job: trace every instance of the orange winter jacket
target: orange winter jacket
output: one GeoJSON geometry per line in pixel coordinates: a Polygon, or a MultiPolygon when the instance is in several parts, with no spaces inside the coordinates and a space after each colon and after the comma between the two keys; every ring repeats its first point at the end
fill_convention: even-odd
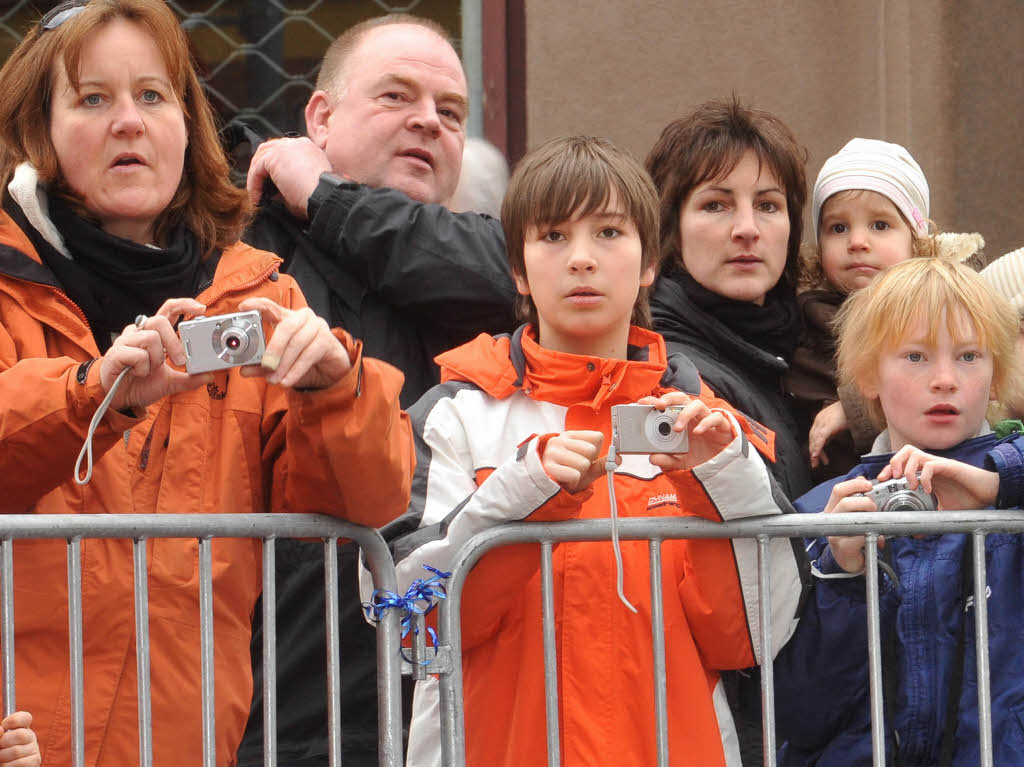
{"type": "MultiPolygon", "coordinates": [[[[359,343],[337,330],[355,362],[349,374],[328,390],[302,392],[287,390],[231,370],[214,374],[215,383],[156,402],[137,418],[110,411],[94,436],[95,470],[91,483],[80,488],[71,477],[90,420],[103,397],[98,364],[83,365],[100,355],[81,312],[60,289],[25,235],[6,213],[0,213],[0,510],[7,513],[155,513],[326,512],[360,524],[379,526],[401,513],[407,506],[413,461],[410,427],[397,402],[403,375],[386,364],[361,357],[359,343]]],[[[114,767],[138,763],[138,722],[131,541],[85,539],[82,544],[86,766],[114,767]]],[[[202,764],[197,540],[153,539],[147,545],[150,610],[152,716],[155,765],[202,764]]],[[[61,541],[18,541],[13,545],[17,706],[32,713],[47,767],[71,764],[66,545],[61,541]]],[[[250,539],[218,539],[213,542],[217,765],[232,765],[249,712],[251,698],[250,621],[261,586],[261,544],[250,539]]],[[[212,284],[198,296],[211,315],[233,312],[244,297],[265,296],[288,308],[305,305],[294,280],[278,273],[278,257],[238,243],[223,252],[212,284]]]]}
{"type": "MultiPolygon", "coordinates": [[[[712,395],[686,359],[666,359],[663,340],[657,334],[633,327],[628,361],[566,354],[539,347],[529,326],[510,337],[482,337],[438,358],[444,380],[409,410],[417,437],[417,467],[410,511],[390,528],[401,590],[424,574],[424,564],[448,571],[455,554],[473,535],[505,522],[608,518],[610,501],[604,476],[580,493],[568,494],[545,473],[540,459],[548,435],[568,430],[597,430],[610,440],[610,407],[677,388],[731,413],[740,427],[730,445],[694,470],[663,473],[643,455],[624,455],[613,480],[621,517],[701,516],[715,521],[781,513],[765,466],[751,442],[770,455],[773,436],[712,395]]],[[[640,611],[635,616],[617,598],[612,544],[605,541],[558,544],[553,556],[561,763],[567,767],[656,764],[649,555],[647,541],[622,541],[625,594],[640,611]]],[[[497,548],[484,555],[467,579],[461,600],[467,765],[471,767],[512,767],[547,764],[539,545],[525,544],[497,548]]],[[[725,765],[720,729],[715,694],[719,670],[753,666],[759,652],[756,542],[741,540],[665,541],[663,560],[670,764],[711,767],[725,765]]],[[[781,646],[793,629],[802,584],[790,541],[777,539],[771,542],[774,648],[781,646]]],[[[437,685],[430,679],[417,685],[408,752],[408,767],[439,765],[437,685]]]]}

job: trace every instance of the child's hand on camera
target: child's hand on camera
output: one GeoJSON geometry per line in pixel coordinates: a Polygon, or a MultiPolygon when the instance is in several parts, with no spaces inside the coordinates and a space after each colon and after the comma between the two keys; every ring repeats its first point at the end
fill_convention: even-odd
{"type": "Polygon", "coordinates": [[[0,722],[0,767],[38,767],[41,763],[41,757],[36,736],[31,728],[32,718],[30,713],[22,711],[10,714],[0,722]]]}
{"type": "MultiPolygon", "coordinates": [[[[866,512],[877,511],[876,505],[870,497],[858,494],[865,493],[871,490],[872,482],[865,477],[856,477],[836,484],[833,488],[828,502],[824,510],[825,513],[842,512],[866,512]]],[[[835,561],[845,572],[858,573],[863,571],[865,566],[865,556],[864,552],[865,536],[829,536],[828,541],[835,561]]],[[[879,535],[878,544],[880,548],[884,545],[884,537],[879,535]]]]}
{"type": "Polygon", "coordinates": [[[664,471],[687,470],[706,462],[723,450],[736,436],[729,420],[723,413],[711,410],[705,403],[680,392],[669,392],[659,397],[648,396],[639,400],[637,404],[650,405],[662,411],[670,406],[684,406],[673,426],[674,432],[688,431],[688,452],[675,454],[651,454],[650,462],[664,471]]]}
{"type": "Polygon", "coordinates": [[[578,431],[567,431],[550,438],[545,445],[542,456],[542,465],[546,473],[568,493],[574,494],[586,489],[599,477],[605,473],[605,458],[601,453],[603,434],[598,431],[582,430],[578,431]]]}
{"type": "Polygon", "coordinates": [[[879,475],[879,480],[905,477],[912,491],[920,484],[925,491],[936,495],[939,510],[970,510],[986,508],[995,504],[999,487],[999,474],[955,460],[931,455],[911,445],[906,445],[897,452],[879,475]]]}

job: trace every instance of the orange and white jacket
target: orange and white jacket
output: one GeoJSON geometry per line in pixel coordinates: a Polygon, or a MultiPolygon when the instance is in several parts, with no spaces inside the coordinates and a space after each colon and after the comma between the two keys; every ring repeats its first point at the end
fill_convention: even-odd
{"type": "MultiPolygon", "coordinates": [[[[364,525],[380,526],[406,509],[414,459],[409,421],[397,403],[403,375],[385,363],[361,357],[361,344],[337,330],[353,360],[353,369],[332,388],[304,393],[270,385],[261,377],[242,377],[237,370],[216,372],[215,383],[155,402],[138,419],[110,410],[94,435],[95,469],[91,483],[80,488],[72,479],[76,458],[104,392],[99,382],[98,348],[81,312],[59,287],[28,238],[5,211],[0,215],[0,512],[50,514],[324,512],[364,525]]],[[[84,654],[85,764],[89,767],[118,767],[138,762],[138,720],[133,598],[133,553],[130,540],[88,539],[81,541],[84,654]]],[[[197,540],[153,539],[147,544],[154,760],[157,765],[201,765],[202,727],[197,540]]],[[[33,714],[45,765],[71,765],[66,547],[63,541],[16,541],[13,548],[17,705],[33,714]]],[[[252,611],[261,590],[261,543],[252,539],[217,539],[213,543],[217,766],[233,764],[251,703],[250,635],[252,611]]],[[[292,309],[305,305],[295,281],[278,272],[280,258],[239,243],[223,251],[211,285],[198,296],[212,315],[235,311],[243,298],[262,295],[292,309]]]]}
{"type": "MultiPolygon", "coordinates": [[[[704,386],[687,359],[667,360],[661,336],[635,327],[630,331],[630,361],[558,353],[538,346],[528,325],[511,337],[481,337],[439,357],[443,383],[426,394],[411,410],[417,447],[417,465],[409,513],[385,530],[395,554],[400,591],[425,574],[423,564],[446,570],[459,548],[473,535],[503,522],[606,518],[610,510],[605,480],[575,495],[568,494],[544,472],[538,450],[546,435],[569,430],[599,430],[610,440],[610,407],[678,387],[714,406],[736,412],[704,386]]],[[[648,544],[644,541],[624,541],[625,593],[640,612],[632,615],[616,596],[614,552],[609,542],[561,543],[554,551],[554,592],[560,707],[561,763],[567,767],[656,764],[648,544]]],[[[718,684],[717,670],[755,666],[760,648],[756,544],[751,540],[669,540],[663,546],[670,764],[709,767],[727,764],[722,742],[733,725],[718,684]]],[[[547,764],[539,545],[524,544],[493,549],[474,568],[463,591],[462,625],[467,763],[470,767],[514,767],[547,764]]],[[[753,444],[771,456],[774,435],[737,414],[743,430],[721,453],[695,469],[664,474],[644,456],[624,455],[613,479],[620,515],[633,517],[689,515],[718,520],[779,514],[786,502],[774,494],[766,467],[753,444]]],[[[797,556],[787,539],[771,542],[774,650],[780,648],[794,629],[801,587],[797,556]]],[[[429,679],[417,685],[407,764],[413,767],[440,765],[437,683],[429,679]]]]}

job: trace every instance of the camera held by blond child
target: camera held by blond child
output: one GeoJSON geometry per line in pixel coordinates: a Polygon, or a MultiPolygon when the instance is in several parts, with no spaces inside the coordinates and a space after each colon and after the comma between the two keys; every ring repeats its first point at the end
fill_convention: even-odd
{"type": "MultiPolygon", "coordinates": [[[[986,418],[1000,398],[1015,396],[1020,385],[1015,350],[1019,320],[1014,310],[969,267],[941,258],[917,258],[895,265],[848,299],[837,316],[839,382],[856,387],[872,412],[885,426],[868,454],[846,475],[820,485],[794,503],[800,512],[862,512],[878,510],[870,492],[874,482],[904,477],[910,489],[932,495],[938,510],[989,505],[1000,495],[999,505],[1020,504],[1022,439],[997,437],[986,418]]],[[[979,764],[972,547],[970,536],[950,534],[879,539],[883,566],[879,575],[881,632],[884,651],[886,764],[963,766],[979,764]]],[[[868,675],[863,536],[807,540],[815,586],[794,636],[775,663],[782,767],[868,765],[872,760],[868,675]]],[[[992,722],[996,765],[1019,764],[1024,741],[1015,701],[1024,701],[1024,670],[1018,661],[1019,637],[1024,630],[1024,540],[1020,535],[994,534],[986,537],[990,636],[992,701],[992,722]]]]}
{"type": "Polygon", "coordinates": [[[882,270],[913,257],[943,256],[955,260],[977,259],[983,243],[979,235],[933,234],[929,218],[929,186],[920,166],[903,146],[879,140],[855,138],[824,163],[815,183],[812,201],[813,246],[806,246],[801,250],[800,305],[804,330],[784,384],[795,399],[797,417],[808,436],[808,454],[817,481],[837,476],[852,468],[880,430],[872,420],[855,388],[840,386],[835,363],[834,318],[848,297],[869,284],[882,270]]]}

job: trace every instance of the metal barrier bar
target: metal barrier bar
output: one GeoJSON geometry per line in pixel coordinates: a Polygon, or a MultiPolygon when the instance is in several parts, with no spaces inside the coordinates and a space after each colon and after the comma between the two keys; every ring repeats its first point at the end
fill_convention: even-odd
{"type": "Polygon", "coordinates": [[[262,617],[263,629],[262,640],[263,662],[263,723],[264,761],[265,767],[277,767],[277,716],[276,679],[277,675],[276,654],[276,559],[275,538],[270,537],[263,540],[263,574],[262,617]]]}
{"type": "Polygon", "coordinates": [[[664,616],[661,541],[653,538],[649,543],[649,551],[653,664],[655,697],[656,749],[658,767],[668,767],[669,762],[668,722],[667,707],[667,673],[665,651],[664,616]]]}
{"type": "Polygon", "coordinates": [[[560,767],[560,744],[556,638],[554,619],[553,574],[553,547],[551,541],[543,541],[541,545],[542,619],[545,684],[545,704],[547,728],[548,760],[549,767],[560,767]]]}
{"type": "Polygon", "coordinates": [[[761,633],[761,679],[763,750],[766,767],[775,767],[776,761],[774,679],[774,658],[772,650],[772,639],[770,565],[769,537],[764,536],[758,536],[759,618],[761,633]]]}
{"type": "Polygon", "coordinates": [[[153,757],[151,695],[150,680],[150,656],[147,565],[147,550],[146,539],[141,538],[133,541],[133,566],[135,617],[135,629],[138,699],[140,766],[145,767],[152,767],[153,757]]]}
{"type": "MultiPolygon", "coordinates": [[[[665,539],[750,538],[758,539],[759,591],[761,597],[762,701],[764,706],[765,764],[775,765],[775,709],[773,680],[770,573],[768,563],[770,542],[776,538],[831,536],[865,536],[865,574],[867,595],[873,755],[874,765],[884,765],[884,738],[877,537],[958,533],[975,535],[976,554],[975,579],[978,584],[984,584],[984,535],[992,533],[1024,533],[1024,518],[1016,511],[971,510],[952,512],[883,512],[836,514],[796,514],[718,522],[690,517],[619,519],[618,530],[620,540],[648,540],[650,545],[665,539]]],[[[533,542],[550,547],[555,543],[611,540],[611,520],[576,520],[556,523],[511,523],[481,532],[464,545],[450,564],[452,576],[448,584],[448,598],[440,603],[439,630],[451,652],[452,672],[441,675],[441,744],[444,767],[460,767],[466,763],[462,689],[461,636],[458,623],[463,584],[471,569],[487,551],[502,545],[533,542]]],[[[977,616],[976,636],[979,648],[979,696],[986,696],[979,704],[984,764],[991,765],[991,709],[988,678],[987,615],[983,603],[977,616]]],[[[984,595],[984,586],[978,585],[975,592],[984,595]]],[[[652,568],[652,591],[656,577],[652,568]]],[[[549,746],[549,753],[561,745],[549,746]]],[[[542,579],[545,561],[542,554],[542,579]]]]}
{"type": "Polygon", "coordinates": [[[329,763],[330,767],[339,767],[341,759],[340,716],[340,673],[338,623],[339,619],[339,610],[337,584],[338,580],[337,537],[328,537],[324,543],[325,565],[325,603],[327,659],[327,690],[329,763]]]}
{"type": "Polygon", "coordinates": [[[212,558],[211,538],[202,536],[199,540],[199,595],[200,617],[202,704],[203,726],[203,767],[216,767],[215,677],[214,633],[213,622],[212,558]]]}
{"type": "MultiPolygon", "coordinates": [[[[993,767],[993,749],[991,719],[991,700],[989,663],[986,568],[985,535],[981,533],[974,533],[972,538],[974,569],[974,605],[976,640],[979,731],[981,767],[993,767]]],[[[961,618],[967,621],[969,613],[965,610],[961,618]]]]}
{"type": "Polygon", "coordinates": [[[878,565],[878,532],[868,532],[865,536],[864,550],[867,609],[871,722],[873,763],[874,767],[885,767],[884,720],[884,710],[881,654],[880,645],[880,611],[878,565]]]}
{"type": "Polygon", "coordinates": [[[69,620],[69,640],[72,728],[71,738],[72,752],[72,764],[76,767],[84,767],[84,691],[82,617],[81,541],[77,537],[67,541],[68,612],[69,620]]]}
{"type": "Polygon", "coordinates": [[[9,538],[4,538],[0,543],[0,596],[0,640],[3,644],[2,653],[3,695],[3,713],[5,717],[16,710],[14,612],[13,571],[13,541],[9,538]]]}

